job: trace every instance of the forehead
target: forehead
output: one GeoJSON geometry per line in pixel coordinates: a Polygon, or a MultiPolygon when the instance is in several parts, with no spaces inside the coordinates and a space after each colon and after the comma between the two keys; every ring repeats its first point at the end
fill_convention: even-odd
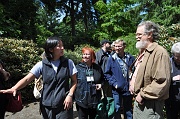
{"type": "Polygon", "coordinates": [[[144,28],[145,26],[144,25],[142,26],[137,27],[136,33],[144,33],[144,28]]]}
{"type": "Polygon", "coordinates": [[[90,54],[90,51],[88,50],[84,50],[83,53],[86,54],[90,54]]]}
{"type": "Polygon", "coordinates": [[[115,42],[114,46],[123,46],[123,42],[121,41],[116,43],[115,42]]]}

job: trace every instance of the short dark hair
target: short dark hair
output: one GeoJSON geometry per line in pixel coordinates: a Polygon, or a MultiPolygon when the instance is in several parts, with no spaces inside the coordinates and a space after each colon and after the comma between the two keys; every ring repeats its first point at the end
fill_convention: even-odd
{"type": "Polygon", "coordinates": [[[112,43],[108,40],[106,39],[102,39],[104,40],[101,40],[100,44],[101,46],[105,44],[106,43],[110,43],[110,44],[112,43]]]}
{"type": "Polygon", "coordinates": [[[56,47],[60,41],[63,41],[58,37],[51,37],[47,38],[47,39],[44,46],[45,54],[46,58],[49,60],[53,59],[53,55],[51,51],[50,53],[50,49],[52,49],[56,47]]]}

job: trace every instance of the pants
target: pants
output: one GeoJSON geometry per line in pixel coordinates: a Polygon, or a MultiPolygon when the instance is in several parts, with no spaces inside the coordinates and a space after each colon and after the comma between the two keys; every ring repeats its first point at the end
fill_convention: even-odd
{"type": "Polygon", "coordinates": [[[167,119],[178,119],[179,116],[179,119],[180,119],[180,101],[178,101],[167,99],[165,102],[166,115],[167,119]]]}
{"type": "Polygon", "coordinates": [[[114,119],[121,119],[121,114],[120,116],[121,110],[121,105],[123,107],[123,111],[124,117],[126,119],[132,119],[132,95],[124,96],[120,94],[113,94],[114,101],[115,105],[115,115],[114,119]]]}
{"type": "Polygon", "coordinates": [[[64,107],[54,108],[48,107],[41,105],[40,104],[40,108],[43,118],[44,119],[73,119],[73,108],[72,108],[68,110],[64,110],[64,107]]]}
{"type": "Polygon", "coordinates": [[[5,114],[6,110],[5,108],[6,108],[7,103],[6,94],[2,94],[1,92],[0,97],[0,119],[4,119],[5,114]]]}
{"type": "Polygon", "coordinates": [[[103,88],[104,92],[107,97],[112,97],[112,85],[111,87],[106,79],[103,86],[103,88]]]}
{"type": "Polygon", "coordinates": [[[164,119],[163,110],[164,105],[164,101],[150,100],[144,100],[144,104],[140,105],[136,100],[134,103],[133,118],[134,119],[164,119]]]}
{"type": "Polygon", "coordinates": [[[96,109],[92,108],[84,108],[76,104],[77,112],[78,110],[78,115],[79,119],[95,119],[96,115],[97,114],[96,109]]]}

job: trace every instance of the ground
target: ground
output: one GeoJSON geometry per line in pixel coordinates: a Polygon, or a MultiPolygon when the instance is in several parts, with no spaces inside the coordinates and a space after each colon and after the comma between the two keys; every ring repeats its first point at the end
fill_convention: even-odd
{"type": "MultiPolygon", "coordinates": [[[[37,101],[33,102],[25,104],[24,105],[23,109],[19,112],[16,113],[6,112],[5,119],[42,119],[42,117],[39,112],[39,103],[40,102],[37,101]]],[[[73,106],[74,114],[74,119],[78,119],[77,114],[76,108],[77,107],[73,106]]]]}

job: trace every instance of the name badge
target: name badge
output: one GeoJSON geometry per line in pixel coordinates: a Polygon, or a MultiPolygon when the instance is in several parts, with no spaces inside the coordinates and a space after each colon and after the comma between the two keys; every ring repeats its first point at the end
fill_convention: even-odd
{"type": "Polygon", "coordinates": [[[86,76],[87,82],[89,82],[94,81],[94,77],[92,76],[86,76]]]}

